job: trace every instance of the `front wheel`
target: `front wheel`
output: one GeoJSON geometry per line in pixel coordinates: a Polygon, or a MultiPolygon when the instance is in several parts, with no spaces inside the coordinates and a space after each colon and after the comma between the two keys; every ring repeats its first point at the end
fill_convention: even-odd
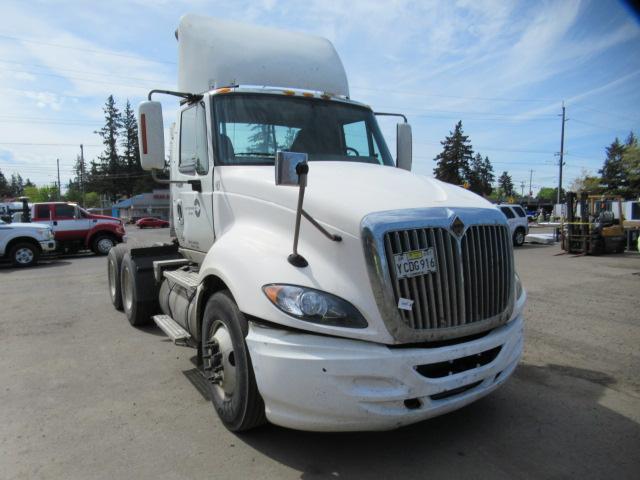
{"type": "Polygon", "coordinates": [[[259,393],[245,339],[248,332],[248,322],[227,290],[211,295],[206,305],[203,318],[202,345],[204,374],[208,381],[211,400],[219,416],[226,428],[233,432],[246,431],[266,423],[264,402],[259,393]]]}
{"type": "Polygon", "coordinates": [[[513,239],[513,244],[516,246],[521,246],[524,244],[525,240],[525,231],[522,229],[518,229],[514,232],[513,239]]]}
{"type": "Polygon", "coordinates": [[[92,249],[96,255],[107,255],[111,249],[115,246],[116,243],[112,235],[97,235],[92,242],[92,249]]]}
{"type": "Polygon", "coordinates": [[[29,267],[34,265],[37,263],[39,255],[39,249],[34,244],[26,242],[15,244],[11,249],[10,256],[13,266],[20,267],[29,267]]]}

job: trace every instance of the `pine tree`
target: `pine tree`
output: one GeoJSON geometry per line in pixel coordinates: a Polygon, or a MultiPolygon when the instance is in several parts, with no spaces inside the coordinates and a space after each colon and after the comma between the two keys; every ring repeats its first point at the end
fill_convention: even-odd
{"type": "Polygon", "coordinates": [[[8,197],[11,196],[10,187],[8,182],[5,176],[0,169],[0,198],[4,197],[8,197]]]}
{"type": "Polygon", "coordinates": [[[462,185],[469,176],[469,164],[472,158],[473,151],[467,135],[464,135],[461,120],[456,125],[453,132],[442,141],[443,151],[434,158],[438,165],[434,170],[434,174],[437,179],[450,183],[458,185],[462,185]]]}
{"type": "Polygon", "coordinates": [[[122,141],[121,145],[123,149],[121,160],[124,170],[129,176],[122,180],[123,188],[128,196],[133,195],[136,179],[136,175],[142,173],[140,162],[138,142],[138,128],[135,114],[128,99],[127,99],[122,117],[121,131],[122,141]]]}
{"type": "Polygon", "coordinates": [[[482,154],[478,153],[473,158],[470,165],[468,176],[469,189],[477,194],[486,196],[490,195],[493,189],[492,184],[495,179],[493,172],[493,168],[488,157],[482,158],[482,154]]]}
{"type": "Polygon", "coordinates": [[[509,197],[514,195],[513,184],[511,176],[509,175],[507,171],[503,171],[503,172],[499,179],[498,178],[498,183],[500,191],[503,196],[509,197]]]}
{"type": "Polygon", "coordinates": [[[123,192],[121,177],[118,181],[117,173],[124,173],[118,154],[117,146],[119,133],[122,125],[122,116],[115,103],[113,95],[109,95],[103,109],[105,116],[105,125],[99,130],[95,132],[101,137],[105,148],[104,152],[98,157],[100,164],[100,174],[106,177],[102,185],[101,193],[108,193],[114,202],[118,194],[123,192]]]}
{"type": "Polygon", "coordinates": [[[605,186],[608,193],[615,194],[623,193],[627,183],[623,166],[623,157],[625,145],[621,143],[617,137],[606,149],[607,156],[604,163],[603,168],[599,172],[602,177],[602,184],[605,186]]]}
{"type": "Polygon", "coordinates": [[[22,196],[24,191],[24,182],[20,174],[15,174],[15,173],[11,175],[10,192],[11,196],[16,197],[22,196]]]}

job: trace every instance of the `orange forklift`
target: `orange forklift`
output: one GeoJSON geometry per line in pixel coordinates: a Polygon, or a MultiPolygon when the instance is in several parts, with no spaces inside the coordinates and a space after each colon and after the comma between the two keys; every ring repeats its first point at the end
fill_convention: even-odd
{"type": "Polygon", "coordinates": [[[622,253],[625,248],[625,240],[622,209],[622,197],[609,195],[592,195],[582,192],[579,195],[573,192],[568,192],[566,199],[567,214],[562,226],[562,249],[569,253],[596,255],[611,253],[622,253]],[[614,209],[618,211],[616,215],[614,209]]]}

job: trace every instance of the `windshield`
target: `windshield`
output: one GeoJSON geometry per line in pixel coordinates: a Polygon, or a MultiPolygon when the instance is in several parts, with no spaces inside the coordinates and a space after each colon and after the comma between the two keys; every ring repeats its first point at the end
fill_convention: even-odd
{"type": "Polygon", "coordinates": [[[219,135],[217,163],[223,165],[273,165],[277,150],[307,153],[310,161],[340,161],[361,162],[393,166],[393,161],[381,134],[373,113],[367,108],[325,100],[289,97],[266,94],[232,94],[214,97],[215,124],[219,135]]]}

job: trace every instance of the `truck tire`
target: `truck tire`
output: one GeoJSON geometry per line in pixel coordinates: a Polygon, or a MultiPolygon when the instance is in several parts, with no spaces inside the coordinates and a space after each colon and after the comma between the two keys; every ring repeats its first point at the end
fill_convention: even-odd
{"type": "Polygon", "coordinates": [[[150,300],[154,297],[153,292],[155,289],[153,282],[153,274],[149,275],[141,274],[136,267],[135,263],[131,257],[130,252],[126,252],[123,257],[120,272],[121,297],[123,309],[126,316],[131,325],[137,327],[149,324],[151,320],[151,316],[158,312],[157,300],[150,300]]]}
{"type": "Polygon", "coordinates": [[[123,245],[118,245],[109,251],[107,262],[108,284],[109,292],[112,303],[117,310],[122,310],[121,280],[120,276],[122,260],[126,252],[126,247],[123,245]]]}
{"type": "Polygon", "coordinates": [[[37,264],[40,253],[39,247],[37,247],[34,243],[26,242],[19,242],[12,246],[9,256],[13,266],[18,267],[29,267],[37,264]]]}
{"type": "Polygon", "coordinates": [[[514,246],[521,246],[524,244],[526,235],[525,234],[525,230],[522,228],[517,228],[514,233],[513,238],[513,242],[514,246]]]}
{"type": "Polygon", "coordinates": [[[264,402],[258,390],[245,338],[248,332],[248,323],[228,291],[221,291],[211,296],[207,302],[204,312],[202,334],[203,367],[213,405],[225,427],[232,432],[240,432],[252,429],[266,423],[264,402]]]}
{"type": "Polygon", "coordinates": [[[91,243],[92,251],[97,255],[107,255],[111,249],[116,245],[116,241],[113,235],[107,234],[96,234],[91,243]]]}

